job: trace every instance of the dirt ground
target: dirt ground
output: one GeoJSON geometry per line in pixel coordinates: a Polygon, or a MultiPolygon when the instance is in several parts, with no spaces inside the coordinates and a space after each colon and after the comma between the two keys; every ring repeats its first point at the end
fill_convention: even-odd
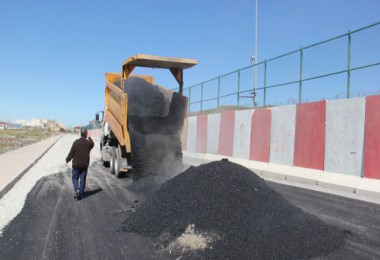
{"type": "Polygon", "coordinates": [[[11,130],[5,129],[7,130],[0,130],[0,154],[13,150],[23,147],[42,140],[51,136],[52,133],[50,131],[39,129],[19,129],[11,130]]]}

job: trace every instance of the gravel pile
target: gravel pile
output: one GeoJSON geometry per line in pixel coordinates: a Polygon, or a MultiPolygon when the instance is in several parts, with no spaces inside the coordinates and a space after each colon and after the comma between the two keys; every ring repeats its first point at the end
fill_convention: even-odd
{"type": "Polygon", "coordinates": [[[343,231],[324,223],[314,216],[309,214],[294,206],[273,190],[260,178],[249,170],[239,165],[226,161],[218,161],[196,167],[192,167],[165,183],[142,203],[132,215],[128,216],[124,222],[123,231],[132,232],[151,238],[160,245],[160,249],[182,259],[204,258],[209,259],[305,259],[323,256],[341,247],[345,241],[345,236],[343,231]],[[197,250],[193,245],[200,245],[197,250]]]}
{"type": "Polygon", "coordinates": [[[125,91],[128,95],[128,126],[130,134],[131,146],[132,153],[131,154],[132,164],[134,167],[134,177],[138,179],[145,176],[156,175],[171,175],[179,172],[182,167],[182,150],[180,138],[182,130],[186,106],[186,98],[168,89],[155,85],[153,85],[140,78],[134,77],[126,78],[125,85],[125,91]]]}

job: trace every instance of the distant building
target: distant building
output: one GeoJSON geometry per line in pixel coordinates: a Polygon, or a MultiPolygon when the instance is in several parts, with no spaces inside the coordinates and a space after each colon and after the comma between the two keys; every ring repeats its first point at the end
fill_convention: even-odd
{"type": "Polygon", "coordinates": [[[8,123],[7,128],[8,129],[14,130],[19,129],[21,129],[23,125],[22,124],[8,123]]]}
{"type": "Polygon", "coordinates": [[[8,124],[9,123],[0,121],[0,130],[2,130],[7,129],[8,125],[8,124]]]}
{"type": "Polygon", "coordinates": [[[23,125],[27,126],[28,124],[29,123],[25,120],[12,120],[11,123],[20,125],[25,126],[23,125]]]}
{"type": "Polygon", "coordinates": [[[0,120],[0,130],[9,129],[13,130],[14,129],[18,129],[22,128],[22,125],[21,124],[17,124],[6,122],[1,122],[0,120]]]}
{"type": "Polygon", "coordinates": [[[102,125],[98,122],[100,121],[96,121],[95,119],[88,122],[90,123],[84,127],[88,130],[95,129],[101,129],[102,127],[102,125]]]}
{"type": "Polygon", "coordinates": [[[50,120],[48,122],[48,129],[53,132],[58,132],[60,131],[60,127],[58,123],[54,121],[50,120]]]}
{"type": "Polygon", "coordinates": [[[89,123],[94,125],[98,124],[98,122],[95,118],[94,120],[89,121],[89,123]]]}
{"type": "Polygon", "coordinates": [[[41,119],[31,119],[30,125],[33,127],[41,127],[41,128],[43,127],[43,123],[41,119]]]}
{"type": "Polygon", "coordinates": [[[13,120],[11,123],[7,122],[0,122],[0,129],[19,129],[23,127],[23,126],[35,128],[40,128],[44,130],[54,131],[55,132],[64,131],[65,129],[64,123],[63,125],[59,123],[54,120],[46,119],[32,119],[30,120],[13,120]]]}
{"type": "Polygon", "coordinates": [[[80,128],[80,126],[76,126],[75,128],[74,126],[74,133],[80,133],[81,126],[80,128]]]}

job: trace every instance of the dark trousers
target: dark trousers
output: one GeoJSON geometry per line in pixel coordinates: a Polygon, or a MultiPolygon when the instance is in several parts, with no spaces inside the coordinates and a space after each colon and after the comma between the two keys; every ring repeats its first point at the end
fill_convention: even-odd
{"type": "Polygon", "coordinates": [[[72,172],[72,180],[74,188],[74,192],[77,192],[75,191],[80,190],[80,194],[84,195],[83,194],[85,189],[86,181],[87,169],[82,170],[74,169],[73,167],[72,172]],[[80,189],[78,185],[78,180],[80,179],[80,189]]]}

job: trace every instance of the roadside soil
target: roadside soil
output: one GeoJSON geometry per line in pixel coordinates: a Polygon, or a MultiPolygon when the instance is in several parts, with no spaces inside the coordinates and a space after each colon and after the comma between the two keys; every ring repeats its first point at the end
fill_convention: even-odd
{"type": "Polygon", "coordinates": [[[16,129],[14,130],[0,130],[0,154],[20,148],[40,141],[49,137],[53,134],[49,131],[38,129],[16,129]]]}

